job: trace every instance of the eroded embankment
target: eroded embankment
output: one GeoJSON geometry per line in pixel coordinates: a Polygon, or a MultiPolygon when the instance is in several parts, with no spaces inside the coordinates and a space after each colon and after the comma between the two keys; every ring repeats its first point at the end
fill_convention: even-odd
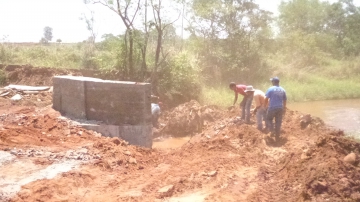
{"type": "MultiPolygon", "coordinates": [[[[170,113],[167,117],[188,117],[192,120],[197,120],[193,113],[197,111],[203,129],[193,128],[200,133],[195,133],[188,143],[177,149],[162,150],[158,149],[144,149],[128,145],[123,140],[100,137],[96,134],[73,125],[66,120],[58,118],[59,114],[50,108],[28,108],[10,109],[2,113],[3,120],[0,133],[0,150],[12,153],[17,157],[8,161],[15,171],[6,176],[16,175],[15,159],[21,162],[32,161],[33,164],[44,166],[44,170],[52,165],[57,165],[56,159],[76,161],[79,165],[50,179],[44,178],[24,184],[18,182],[32,175],[32,173],[20,175],[25,177],[16,181],[22,188],[10,201],[57,201],[61,200],[76,201],[161,201],[165,200],[170,201],[307,201],[360,201],[360,180],[358,159],[346,162],[343,158],[352,152],[359,156],[359,143],[345,138],[341,132],[329,129],[318,119],[312,119],[305,125],[300,124],[300,114],[289,110],[284,119],[281,142],[276,143],[266,135],[256,130],[254,125],[245,125],[233,120],[238,112],[211,112],[222,116],[213,120],[201,119],[203,110],[196,111],[196,103],[182,105],[193,109],[185,109],[183,114],[175,109],[176,115],[170,113]]],[[[9,185],[2,183],[1,188],[9,185]]],[[[182,128],[176,126],[176,131],[182,128]]],[[[165,130],[171,131],[171,127],[165,130]]]]}

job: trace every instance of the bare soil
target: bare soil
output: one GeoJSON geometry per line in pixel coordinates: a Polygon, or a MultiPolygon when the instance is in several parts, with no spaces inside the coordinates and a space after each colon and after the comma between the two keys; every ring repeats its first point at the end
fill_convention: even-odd
{"type": "Polygon", "coordinates": [[[360,144],[344,136],[343,132],[328,128],[320,119],[312,118],[304,125],[300,113],[288,110],[284,118],[281,140],[275,143],[272,138],[256,129],[255,124],[243,124],[234,118],[240,113],[237,109],[233,111],[224,111],[211,106],[201,106],[194,101],[187,103],[163,115],[159,134],[184,136],[187,132],[193,137],[179,149],[148,149],[132,146],[120,139],[101,137],[97,133],[80,128],[51,108],[50,102],[48,106],[40,106],[37,99],[30,101],[34,105],[14,104],[4,98],[0,98],[0,152],[6,152],[2,157],[0,153],[0,180],[0,197],[0,201],[216,201],[360,201],[360,169],[359,162],[360,144]],[[21,180],[31,175],[36,177],[37,173],[56,165],[70,163],[74,166],[69,171],[64,170],[51,177],[38,177],[25,183],[21,180]],[[21,185],[20,189],[11,193],[3,191],[10,185],[3,181],[21,185]],[[344,162],[344,157],[353,152],[357,157],[353,163],[344,162]]]}

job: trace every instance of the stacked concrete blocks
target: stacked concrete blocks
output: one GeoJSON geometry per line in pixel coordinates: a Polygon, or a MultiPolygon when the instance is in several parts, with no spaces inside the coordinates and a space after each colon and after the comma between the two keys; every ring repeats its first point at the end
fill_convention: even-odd
{"type": "Polygon", "coordinates": [[[84,125],[84,127],[97,131],[107,136],[122,138],[132,144],[151,148],[152,144],[151,104],[151,85],[147,83],[125,82],[104,80],[87,77],[61,76],[55,76],[53,79],[54,88],[53,95],[53,108],[70,117],[78,119],[83,119],[100,121],[104,124],[98,125],[84,125]]]}

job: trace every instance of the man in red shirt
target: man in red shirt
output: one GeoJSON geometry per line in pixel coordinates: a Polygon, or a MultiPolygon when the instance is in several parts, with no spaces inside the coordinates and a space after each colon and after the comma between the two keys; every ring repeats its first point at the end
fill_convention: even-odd
{"type": "Polygon", "coordinates": [[[235,95],[235,97],[233,105],[234,106],[237,101],[238,97],[238,93],[239,94],[243,95],[243,99],[240,104],[240,108],[242,109],[241,119],[246,121],[246,123],[249,123],[250,121],[250,111],[252,100],[252,96],[248,96],[245,92],[245,91],[247,87],[246,85],[239,84],[237,85],[233,82],[231,82],[229,86],[230,89],[234,91],[235,95]]]}

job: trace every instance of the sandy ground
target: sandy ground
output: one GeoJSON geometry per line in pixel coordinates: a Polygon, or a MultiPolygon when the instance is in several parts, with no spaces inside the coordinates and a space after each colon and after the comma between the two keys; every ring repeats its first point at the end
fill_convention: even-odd
{"type": "Polygon", "coordinates": [[[272,138],[256,129],[254,124],[247,125],[236,121],[237,111],[222,111],[212,106],[200,106],[195,102],[186,103],[164,114],[161,120],[162,126],[156,131],[157,139],[174,131],[174,135],[185,136],[184,131],[192,137],[184,144],[175,148],[164,147],[149,149],[132,146],[120,139],[101,137],[98,133],[80,128],[51,108],[51,92],[47,94],[29,96],[28,102],[12,102],[5,98],[0,98],[0,201],[160,201],[200,201],[356,201],[360,201],[360,169],[359,162],[360,144],[343,136],[343,132],[330,129],[319,119],[311,117],[306,124],[301,124],[301,113],[288,110],[283,121],[281,140],[275,143],[272,138]],[[40,101],[35,96],[43,96],[40,101]]]}

